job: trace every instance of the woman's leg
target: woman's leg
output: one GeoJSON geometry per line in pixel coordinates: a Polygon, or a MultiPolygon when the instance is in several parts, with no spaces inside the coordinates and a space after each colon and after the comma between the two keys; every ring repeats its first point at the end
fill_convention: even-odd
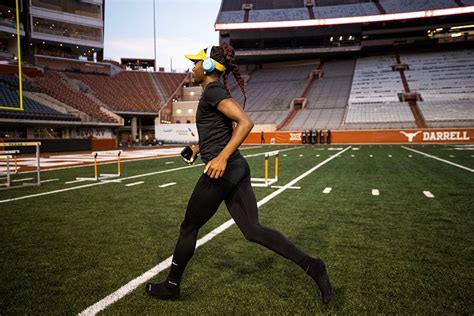
{"type": "Polygon", "coordinates": [[[174,252],[171,270],[169,276],[174,279],[180,279],[188,262],[194,254],[198,232],[201,227],[213,216],[224,199],[226,190],[221,184],[219,180],[212,180],[206,175],[202,175],[199,180],[191,196],[187,206],[185,217],[180,227],[179,237],[174,252]]]}
{"type": "Polygon", "coordinates": [[[279,232],[275,230],[261,226],[258,220],[258,209],[256,199],[249,178],[242,181],[226,199],[226,205],[237,225],[247,240],[257,243],[298,264],[306,273],[310,275],[317,284],[321,292],[324,303],[328,303],[332,298],[330,282],[327,273],[325,263],[320,259],[315,259],[306,255],[284,236],[279,232]]]}
{"type": "Polygon", "coordinates": [[[199,179],[189,200],[186,211],[185,217],[180,227],[179,237],[174,251],[171,269],[166,281],[159,284],[148,283],[146,287],[146,292],[154,297],[164,299],[172,299],[179,297],[179,285],[183,274],[187,264],[193,255],[195,250],[196,242],[199,229],[214,215],[219,207],[228,191],[228,189],[222,180],[212,180],[206,175],[202,175],[199,179]]]}
{"type": "Polygon", "coordinates": [[[257,202],[253,190],[249,181],[242,181],[235,189],[225,200],[228,210],[246,239],[259,244],[294,262],[304,269],[308,268],[308,256],[300,250],[290,241],[283,235],[277,231],[260,225],[258,219],[258,211],[257,202]]]}

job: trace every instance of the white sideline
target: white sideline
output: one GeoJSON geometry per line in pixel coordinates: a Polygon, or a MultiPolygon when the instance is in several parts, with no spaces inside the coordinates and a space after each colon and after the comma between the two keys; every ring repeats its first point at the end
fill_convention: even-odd
{"type": "Polygon", "coordinates": [[[420,154],[433,159],[449,164],[465,170],[472,172],[474,172],[474,169],[469,168],[452,162],[438,157],[434,156],[428,154],[411,148],[403,146],[400,146],[403,148],[410,151],[420,154]]]}
{"type": "MultiPolygon", "coordinates": [[[[61,189],[45,192],[29,195],[8,199],[4,200],[0,200],[0,204],[9,202],[31,198],[47,195],[69,191],[79,189],[101,185],[112,182],[103,181],[94,183],[93,183],[61,189]]],[[[121,178],[122,181],[132,179],[144,177],[164,173],[186,169],[205,165],[201,163],[202,164],[197,164],[193,166],[187,166],[179,167],[171,169],[164,170],[148,173],[142,174],[121,178]]],[[[266,153],[257,153],[259,154],[254,154],[243,156],[246,157],[250,157],[261,156],[266,153]]],[[[279,151],[285,151],[298,149],[302,147],[292,147],[294,148],[283,149],[279,151]]]]}
{"type": "Polygon", "coordinates": [[[141,181],[137,182],[131,183],[124,185],[127,187],[129,187],[142,184],[144,183],[144,181],[141,181]]]}
{"type": "MultiPolygon", "coordinates": [[[[172,256],[170,256],[156,266],[134,279],[106,297],[85,309],[77,315],[95,315],[106,308],[127,295],[138,287],[152,278],[162,271],[170,267],[171,266],[172,256]]],[[[292,186],[325,164],[338,156],[348,150],[352,146],[349,146],[335,155],[323,161],[291,181],[276,191],[275,191],[258,201],[257,206],[260,207],[292,186]]],[[[196,248],[200,247],[221,233],[234,224],[234,220],[232,218],[207,234],[197,241],[196,248]]]]}

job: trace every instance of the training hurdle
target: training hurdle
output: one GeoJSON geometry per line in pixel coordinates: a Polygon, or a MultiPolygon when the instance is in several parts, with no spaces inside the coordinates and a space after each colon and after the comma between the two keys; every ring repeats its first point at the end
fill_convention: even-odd
{"type": "Polygon", "coordinates": [[[6,160],[6,172],[0,172],[0,176],[1,175],[5,176],[6,182],[0,184],[0,189],[7,189],[28,186],[41,186],[40,168],[40,150],[41,142],[11,142],[9,143],[0,143],[0,147],[36,147],[36,171],[37,177],[36,182],[23,182],[19,185],[12,186],[11,181],[11,176],[14,174],[18,174],[19,168],[17,162],[17,157],[19,153],[20,155],[20,150],[14,150],[0,151],[0,160],[6,160]],[[10,168],[12,161],[13,158],[14,172],[10,172],[10,168]]]}
{"type": "Polygon", "coordinates": [[[116,151],[111,151],[93,152],[92,155],[94,159],[93,168],[94,166],[94,177],[77,177],[76,180],[79,181],[94,181],[103,180],[120,177],[121,173],[121,162],[120,157],[122,152],[123,151],[120,150],[116,151]],[[115,156],[117,160],[117,173],[113,174],[99,174],[98,169],[98,165],[97,160],[99,156],[112,156],[115,160],[115,156]]]}
{"type": "Polygon", "coordinates": [[[278,181],[278,177],[279,155],[279,151],[272,151],[274,152],[269,152],[265,153],[264,160],[264,178],[251,178],[251,181],[256,183],[252,183],[252,186],[257,187],[268,187],[277,182],[278,181]],[[274,156],[275,160],[275,174],[273,178],[269,178],[269,158],[274,156]]]}

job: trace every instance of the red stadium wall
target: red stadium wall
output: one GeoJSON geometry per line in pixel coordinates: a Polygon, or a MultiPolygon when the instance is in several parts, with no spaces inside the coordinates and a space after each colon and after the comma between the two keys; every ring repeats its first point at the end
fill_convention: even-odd
{"type": "MultiPolygon", "coordinates": [[[[336,144],[411,144],[450,143],[474,143],[474,128],[454,128],[452,129],[418,129],[396,130],[337,130],[331,131],[331,143],[336,144]]],[[[265,143],[270,144],[273,138],[276,144],[301,144],[301,131],[289,132],[264,132],[265,143]]],[[[259,132],[249,134],[243,144],[260,144],[262,135],[260,131],[259,132]]]]}

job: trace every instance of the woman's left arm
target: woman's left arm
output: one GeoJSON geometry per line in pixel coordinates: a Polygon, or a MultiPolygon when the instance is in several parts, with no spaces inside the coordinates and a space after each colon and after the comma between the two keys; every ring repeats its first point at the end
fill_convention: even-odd
{"type": "Polygon", "coordinates": [[[207,173],[211,178],[216,179],[220,178],[224,173],[227,163],[227,161],[231,154],[234,153],[243,142],[252,129],[254,124],[248,116],[242,109],[240,105],[231,98],[225,99],[219,102],[217,109],[231,120],[236,122],[237,126],[234,128],[232,136],[230,140],[221,152],[215,158],[208,162],[203,173],[207,173]]]}

